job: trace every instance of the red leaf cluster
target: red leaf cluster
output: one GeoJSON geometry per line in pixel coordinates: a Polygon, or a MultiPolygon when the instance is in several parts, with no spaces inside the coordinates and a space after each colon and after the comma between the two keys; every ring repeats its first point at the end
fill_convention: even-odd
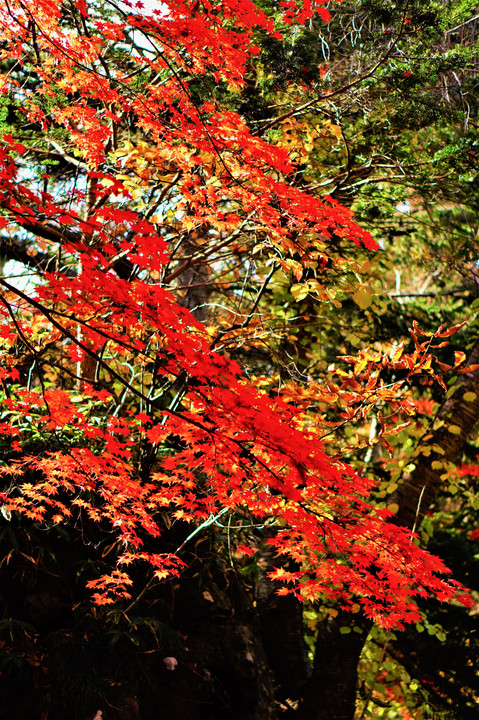
{"type": "MultiPolygon", "coordinates": [[[[443,578],[444,565],[419,548],[408,531],[390,522],[388,511],[375,510],[369,499],[373,482],[355,473],[343,460],[327,456],[316,429],[309,426],[302,407],[259,391],[232,359],[217,352],[205,327],[181,304],[170,283],[175,276],[174,235],[207,233],[225,243],[246,226],[274,253],[306,255],[314,238],[336,235],[373,250],[375,242],[356,224],[349,210],[327,200],[314,197],[287,183],[291,164],[285,152],[252,134],[242,118],[213,100],[198,102],[190,88],[197,79],[210,77],[232,90],[243,86],[248,58],[256,53],[254,32],[277,33],[273,22],[249,0],[226,0],[221,3],[168,2],[152,13],[117,9],[108,20],[99,18],[94,3],[75,1],[74,23],[66,29],[58,0],[13,0],[0,9],[3,57],[28,64],[33,86],[23,85],[15,72],[0,77],[0,91],[21,97],[25,119],[36,125],[49,148],[66,136],[68,158],[83,174],[84,184],[51,195],[28,178],[23,158],[36,150],[6,135],[0,148],[0,199],[2,225],[60,242],[61,262],[46,271],[34,291],[2,279],[2,337],[5,343],[4,365],[12,364],[8,349],[17,340],[35,355],[37,346],[61,348],[65,368],[84,368],[90,359],[96,371],[68,391],[55,379],[22,388],[11,367],[3,378],[11,384],[4,400],[12,425],[0,428],[26,446],[2,473],[15,481],[1,499],[7,508],[40,523],[53,524],[83,517],[115,534],[120,548],[113,572],[89,582],[99,604],[132,594],[128,566],[133,562],[148,562],[159,579],[181,572],[181,554],[144,551],[145,538],[159,537],[171,522],[205,523],[225,511],[277,529],[270,545],[297,563],[298,571],[277,570],[274,576],[301,597],[340,597],[346,607],[359,599],[367,615],[388,627],[419,619],[415,599],[431,593],[442,600],[460,596],[457,584],[443,578]],[[147,445],[158,455],[152,472],[145,478],[138,463],[138,447],[147,445]],[[50,449],[38,455],[27,449],[33,432],[50,441],[50,449]],[[145,140],[130,139],[117,140],[124,125],[140,129],[145,140]],[[181,395],[181,402],[170,401],[172,387],[181,395]],[[125,45],[131,51],[130,63],[123,62],[125,45]],[[157,224],[151,209],[167,218],[157,224]],[[118,47],[118,57],[110,53],[111,42],[118,47]],[[120,396],[101,387],[100,378],[120,396]],[[123,408],[123,393],[129,397],[129,408],[123,408]]],[[[284,23],[304,22],[315,9],[328,20],[321,2],[281,2],[284,23]]],[[[357,376],[370,360],[366,356],[354,359],[357,376]]],[[[425,349],[414,334],[418,355],[425,349]]]]}

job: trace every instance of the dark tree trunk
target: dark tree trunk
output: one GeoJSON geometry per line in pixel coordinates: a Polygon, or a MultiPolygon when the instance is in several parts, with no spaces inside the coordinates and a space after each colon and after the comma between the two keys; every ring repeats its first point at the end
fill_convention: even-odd
{"type": "Polygon", "coordinates": [[[266,574],[277,567],[285,565],[284,558],[275,557],[271,549],[264,547],[261,552],[260,572],[257,589],[257,605],[263,646],[276,684],[276,699],[281,702],[295,706],[303,694],[305,685],[312,672],[311,664],[308,657],[308,649],[304,639],[302,604],[292,595],[279,596],[275,593],[280,584],[270,581],[266,574]]]}
{"type": "Polygon", "coordinates": [[[367,632],[360,625],[360,618],[349,613],[340,612],[336,618],[331,617],[319,624],[315,652],[313,673],[305,688],[297,717],[301,720],[353,720],[356,708],[357,674],[358,663],[367,632]],[[348,629],[349,633],[342,633],[340,629],[348,629]],[[353,629],[361,629],[360,633],[353,629]]]}

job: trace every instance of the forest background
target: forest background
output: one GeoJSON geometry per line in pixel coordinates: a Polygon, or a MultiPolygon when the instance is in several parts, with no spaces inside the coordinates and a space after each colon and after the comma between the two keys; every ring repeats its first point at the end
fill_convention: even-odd
{"type": "Polygon", "coordinates": [[[479,383],[477,225],[477,6],[474,2],[361,0],[327,4],[287,0],[163,3],[156,7],[110,2],[1,1],[0,135],[1,363],[1,526],[0,717],[56,719],[214,718],[340,720],[433,718],[471,720],[477,716],[477,508],[479,383]]]}

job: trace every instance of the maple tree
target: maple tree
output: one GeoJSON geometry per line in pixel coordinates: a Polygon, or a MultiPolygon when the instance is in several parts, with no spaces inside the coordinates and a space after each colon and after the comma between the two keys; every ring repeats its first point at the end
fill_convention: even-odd
{"type": "MultiPolygon", "coordinates": [[[[2,473],[7,487],[2,495],[4,517],[23,516],[39,528],[82,527],[109,540],[108,569],[86,580],[97,606],[123,601],[127,614],[155,582],[182,576],[188,544],[212,523],[228,522],[228,543],[238,558],[257,552],[262,543],[244,528],[263,528],[268,547],[285,560],[269,570],[269,579],[281,581],[278,592],[312,601],[321,597],[366,616],[387,629],[422,619],[416,600],[430,594],[441,600],[470,601],[458,583],[447,577],[445,565],[414,541],[422,494],[408,495],[409,513],[402,528],[393,518],[398,503],[376,503],[377,479],[348,463],[353,439],[330,443],[329,435],[365,421],[376,407],[379,432],[359,443],[380,442],[386,450],[419,406],[405,383],[420,378],[444,387],[444,372],[472,373],[463,351],[447,363],[435,355],[460,328],[410,329],[414,348],[388,346],[347,353],[324,382],[276,376],[258,365],[253,377],[242,352],[260,347],[271,316],[262,312],[268,281],[289,282],[294,299],[310,303],[311,295],[340,309],[340,293],[350,293],[356,306],[366,310],[372,302],[372,288],[357,281],[379,245],[332,196],[320,197],[294,180],[298,164],[306,158],[300,138],[305,129],[293,116],[281,119],[281,132],[266,141],[221,97],[239,95],[246,86],[249,68],[259,51],[255,38],[261,34],[279,43],[292,24],[300,27],[315,14],[324,22],[331,16],[321,3],[283,2],[275,16],[244,0],[213,5],[207,2],[163,4],[155,10],[109,3],[6,3],[1,5],[3,96],[23,119],[21,132],[2,135],[0,222],[12,256],[36,270],[35,284],[2,278],[2,371],[5,445],[10,447],[2,473]],[[142,563],[152,570],[146,588],[134,580],[142,563]],[[339,274],[338,286],[321,282],[322,268],[339,274]],[[255,270],[245,269],[246,254],[256,258],[255,270]],[[253,285],[248,297],[240,288],[253,285]]],[[[331,120],[311,138],[335,142],[341,133],[331,120]]],[[[292,357],[292,347],[283,341],[277,351],[292,357]]]]}

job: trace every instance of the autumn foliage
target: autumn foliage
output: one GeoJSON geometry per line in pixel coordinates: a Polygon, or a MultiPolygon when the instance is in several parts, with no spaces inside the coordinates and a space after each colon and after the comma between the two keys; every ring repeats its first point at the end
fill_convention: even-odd
{"type": "MultiPolygon", "coordinates": [[[[384,380],[384,368],[400,369],[405,377],[417,374],[439,382],[449,368],[438,365],[432,352],[450,333],[441,327],[435,336],[423,338],[413,329],[414,350],[362,351],[343,360],[350,370],[340,370],[326,385],[312,382],[306,390],[291,381],[275,393],[245,371],[222,341],[248,331],[249,321],[232,321],[228,329],[203,324],[186,306],[181,276],[195,264],[195,249],[202,247],[203,261],[227,269],[230,255],[245,246],[301,282],[301,268],[322,262],[335,236],[374,254],[377,248],[370,235],[355,223],[350,211],[329,198],[310,195],[288,182],[294,166],[285,146],[270,144],[250,131],[244,120],[216,95],[197,90],[212,83],[233,94],[245,85],[248,63],[258,52],[254,36],[281,32],[270,17],[248,0],[161,3],[155,11],[136,5],[104,3],[15,0],[1,3],[2,61],[8,65],[0,79],[0,92],[20,103],[29,132],[26,138],[4,135],[0,150],[0,227],[10,239],[35,236],[34,253],[55,247],[54,262],[38,263],[35,286],[1,279],[3,413],[2,434],[11,440],[12,456],[2,469],[4,513],[18,513],[41,525],[92,522],[118,542],[110,573],[89,580],[98,604],[134,597],[130,567],[146,562],[158,580],[182,573],[182,542],[175,551],[162,549],[162,539],[173,524],[182,529],[185,542],[193,529],[222,514],[268,526],[267,542],[288,560],[273,573],[287,591],[311,600],[321,594],[349,608],[359,602],[367,616],[389,628],[419,619],[416,600],[431,594],[442,600],[468,599],[440,561],[420,548],[412,531],[394,524],[393,508],[376,508],[373,499],[375,480],[352,469],[340,453],[329,452],[322,438],[336,427],[364,416],[373,402],[389,403],[392,411],[376,438],[386,446],[399,418],[417,412],[410,394],[384,380]],[[71,171],[66,180],[28,172],[33,157],[62,150],[71,171]],[[30,354],[34,362],[26,370],[19,348],[30,354]],[[20,70],[28,65],[29,83],[22,82],[20,70]]],[[[305,22],[313,12],[328,16],[321,3],[282,1],[282,26],[305,22]]],[[[464,357],[455,358],[460,370],[464,357]]]]}

